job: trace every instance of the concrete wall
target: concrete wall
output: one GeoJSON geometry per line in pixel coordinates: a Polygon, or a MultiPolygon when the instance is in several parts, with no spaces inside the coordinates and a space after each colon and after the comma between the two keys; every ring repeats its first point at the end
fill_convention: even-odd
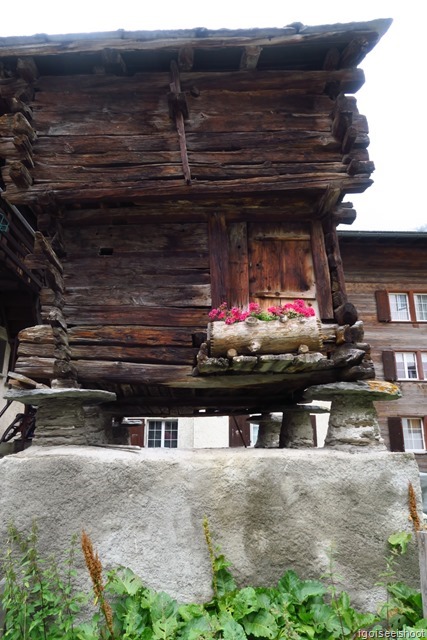
{"type": "MultiPolygon", "coordinates": [[[[375,584],[384,568],[387,537],[394,532],[409,529],[407,500],[408,482],[412,482],[420,498],[418,469],[412,454],[393,454],[388,452],[349,454],[322,449],[306,450],[218,449],[214,450],[146,449],[130,451],[98,447],[32,447],[23,452],[0,460],[0,534],[5,541],[8,520],[20,528],[29,528],[34,518],[39,522],[41,547],[47,553],[61,554],[68,545],[72,534],[84,528],[89,532],[105,566],[123,564],[135,570],[149,586],[166,591],[182,601],[204,601],[211,597],[209,561],[202,530],[203,516],[208,516],[215,539],[232,563],[239,585],[273,585],[286,569],[293,568],[304,578],[321,576],[327,568],[329,551],[333,545],[336,552],[335,571],[344,577],[344,587],[349,590],[355,603],[372,609],[385,595],[375,584]]],[[[413,584],[418,575],[418,557],[413,544],[402,565],[402,577],[413,584]]],[[[88,585],[86,573],[81,579],[88,585]]]]}

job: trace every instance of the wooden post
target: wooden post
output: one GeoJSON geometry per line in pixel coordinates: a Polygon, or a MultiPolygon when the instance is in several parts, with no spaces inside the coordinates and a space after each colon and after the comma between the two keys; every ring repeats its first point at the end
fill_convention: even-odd
{"type": "Polygon", "coordinates": [[[427,619],[427,530],[417,531],[417,536],[419,552],[420,579],[421,591],[423,607],[423,617],[427,619]]]}

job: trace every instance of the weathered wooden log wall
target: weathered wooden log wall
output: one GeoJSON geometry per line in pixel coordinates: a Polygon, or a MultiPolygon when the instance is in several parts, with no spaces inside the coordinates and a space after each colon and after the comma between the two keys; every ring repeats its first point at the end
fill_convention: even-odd
{"type": "MultiPolygon", "coordinates": [[[[369,184],[365,176],[373,171],[366,150],[368,142],[366,119],[358,114],[355,103],[335,103],[336,93],[353,92],[363,84],[363,72],[358,69],[343,69],[337,71],[271,72],[181,73],[181,85],[188,104],[188,117],[185,121],[187,151],[192,180],[191,187],[185,182],[178,134],[167,104],[171,77],[168,73],[141,73],[131,77],[85,75],[39,77],[34,84],[35,96],[30,105],[33,116],[32,127],[22,114],[5,115],[0,118],[0,131],[4,137],[2,154],[7,160],[3,175],[10,202],[33,204],[46,192],[68,202],[91,200],[115,201],[152,196],[197,193],[250,193],[265,191],[313,189],[340,188],[344,179],[349,192],[364,190],[369,184]],[[25,166],[22,151],[16,149],[16,135],[26,136],[26,147],[35,152],[34,166],[25,166]]],[[[22,84],[17,81],[13,91],[19,95],[22,84]]],[[[11,83],[6,88],[12,93],[11,83]]]]}

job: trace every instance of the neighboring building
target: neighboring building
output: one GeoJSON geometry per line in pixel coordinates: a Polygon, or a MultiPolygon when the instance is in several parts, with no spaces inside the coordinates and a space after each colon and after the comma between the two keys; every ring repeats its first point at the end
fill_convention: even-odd
{"type": "Polygon", "coordinates": [[[427,232],[338,231],[348,294],[357,308],[365,327],[365,341],[371,345],[371,352],[377,378],[397,382],[404,396],[398,401],[376,403],[383,437],[392,451],[414,451],[421,471],[427,472],[427,232]]]}

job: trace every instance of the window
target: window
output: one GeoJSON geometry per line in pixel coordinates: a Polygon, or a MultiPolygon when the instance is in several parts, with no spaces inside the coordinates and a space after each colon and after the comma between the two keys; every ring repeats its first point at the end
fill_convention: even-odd
{"type": "Polygon", "coordinates": [[[423,424],[421,418],[402,418],[403,437],[404,441],[405,451],[425,451],[425,441],[423,424]]]}
{"type": "Polygon", "coordinates": [[[391,317],[391,321],[409,321],[410,319],[409,304],[408,295],[399,293],[393,293],[389,295],[389,301],[391,317]]]}
{"type": "Polygon", "coordinates": [[[427,435],[427,417],[388,417],[388,425],[390,441],[390,447],[391,451],[408,451],[418,453],[427,453],[426,449],[427,435]]]}
{"type": "Polygon", "coordinates": [[[404,380],[422,380],[427,381],[427,352],[413,351],[415,352],[395,352],[390,350],[382,352],[384,379],[389,381],[404,380]]]}
{"type": "Polygon", "coordinates": [[[148,420],[147,441],[147,447],[154,447],[177,448],[178,438],[178,420],[148,420]]]}
{"type": "Polygon", "coordinates": [[[254,447],[258,439],[259,425],[257,424],[250,423],[250,447],[254,447]]]}
{"type": "Polygon", "coordinates": [[[414,294],[415,301],[415,305],[416,319],[420,321],[427,321],[427,294],[414,294]]]}
{"type": "Polygon", "coordinates": [[[419,293],[411,291],[403,292],[390,292],[383,290],[375,291],[377,306],[377,319],[381,322],[427,322],[427,293],[419,293]]]}
{"type": "Polygon", "coordinates": [[[395,356],[397,375],[397,379],[418,379],[418,375],[416,354],[412,352],[396,352],[395,356]]]}

